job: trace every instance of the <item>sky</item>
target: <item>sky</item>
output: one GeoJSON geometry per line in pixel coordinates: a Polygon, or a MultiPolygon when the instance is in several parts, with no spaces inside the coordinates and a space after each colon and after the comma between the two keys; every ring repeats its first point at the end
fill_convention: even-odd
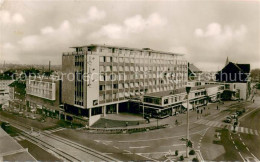
{"type": "Polygon", "coordinates": [[[0,62],[26,64],[48,64],[49,59],[54,64],[61,64],[62,52],[67,52],[73,50],[68,47],[92,44],[102,44],[129,47],[138,48],[149,48],[169,52],[183,53],[188,61],[192,63],[202,70],[207,71],[215,71],[223,69],[227,56],[233,63],[247,63],[251,64],[251,69],[256,68],[260,68],[260,1],[244,0],[202,0],[146,1],[133,0],[123,1],[114,1],[66,0],[62,1],[58,0],[53,1],[49,0],[0,0],[0,62]]]}

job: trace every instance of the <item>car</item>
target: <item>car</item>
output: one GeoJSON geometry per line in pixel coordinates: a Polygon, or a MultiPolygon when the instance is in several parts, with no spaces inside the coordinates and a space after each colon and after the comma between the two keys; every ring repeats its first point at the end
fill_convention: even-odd
{"type": "Polygon", "coordinates": [[[227,123],[231,123],[232,120],[230,119],[225,119],[224,122],[227,123]]]}
{"type": "Polygon", "coordinates": [[[231,119],[229,120],[233,119],[229,116],[227,116],[226,119],[231,119]]]}
{"type": "Polygon", "coordinates": [[[34,120],[37,118],[33,115],[31,115],[30,118],[34,120]]]}
{"type": "Polygon", "coordinates": [[[239,116],[235,113],[231,115],[231,118],[235,119],[236,118],[239,116]]]}

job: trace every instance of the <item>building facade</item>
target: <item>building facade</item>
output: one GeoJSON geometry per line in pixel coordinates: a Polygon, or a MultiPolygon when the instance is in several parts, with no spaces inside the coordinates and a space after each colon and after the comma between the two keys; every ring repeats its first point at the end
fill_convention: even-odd
{"type": "Polygon", "coordinates": [[[76,52],[67,53],[63,53],[62,60],[62,72],[67,76],[63,76],[62,93],[62,100],[64,104],[64,108],[65,112],[83,116],[91,117],[97,115],[109,113],[117,113],[125,108],[125,102],[129,101],[129,98],[140,97],[146,94],[182,88],[187,84],[188,74],[187,61],[183,60],[183,55],[174,53],[151,50],[150,48],[139,49],[123,47],[118,47],[102,45],[86,45],[88,46],[73,47],[76,52]]]}
{"type": "Polygon", "coordinates": [[[28,79],[26,82],[26,101],[29,111],[45,115],[54,117],[59,118],[60,111],[61,97],[61,80],[53,78],[37,78],[33,79],[28,79]]]}
{"type": "MultiPolygon", "coordinates": [[[[182,88],[171,91],[157,92],[156,93],[146,94],[144,97],[144,104],[146,108],[147,113],[149,113],[160,118],[163,118],[172,115],[177,112],[180,112],[186,109],[187,105],[187,94],[185,88],[182,88]]],[[[202,86],[197,86],[191,87],[191,90],[189,94],[189,109],[194,109],[197,107],[204,106],[208,104],[208,102],[213,102],[218,99],[220,99],[220,97],[224,89],[224,86],[220,85],[200,85],[202,86]]]]}

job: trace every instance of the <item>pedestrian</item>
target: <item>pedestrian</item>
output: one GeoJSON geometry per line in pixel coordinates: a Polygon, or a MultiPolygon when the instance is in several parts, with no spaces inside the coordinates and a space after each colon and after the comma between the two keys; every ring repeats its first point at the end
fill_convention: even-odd
{"type": "Polygon", "coordinates": [[[201,108],[201,113],[202,115],[203,111],[201,108]]]}
{"type": "Polygon", "coordinates": [[[254,104],[254,100],[253,98],[253,102],[254,104]]]}
{"type": "Polygon", "coordinates": [[[126,122],[126,128],[128,126],[128,122],[126,122]]]}
{"type": "Polygon", "coordinates": [[[217,111],[218,109],[218,104],[217,106],[217,111]]]}
{"type": "Polygon", "coordinates": [[[206,109],[204,105],[204,111],[206,109]]]}

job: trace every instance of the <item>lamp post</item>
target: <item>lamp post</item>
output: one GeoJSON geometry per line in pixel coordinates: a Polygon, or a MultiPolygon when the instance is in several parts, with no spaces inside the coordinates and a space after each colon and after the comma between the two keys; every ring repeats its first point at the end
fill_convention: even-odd
{"type": "Polygon", "coordinates": [[[189,95],[191,88],[192,87],[188,86],[186,87],[187,97],[187,137],[186,152],[186,156],[188,159],[189,155],[189,148],[188,144],[189,140],[189,95]]]}

